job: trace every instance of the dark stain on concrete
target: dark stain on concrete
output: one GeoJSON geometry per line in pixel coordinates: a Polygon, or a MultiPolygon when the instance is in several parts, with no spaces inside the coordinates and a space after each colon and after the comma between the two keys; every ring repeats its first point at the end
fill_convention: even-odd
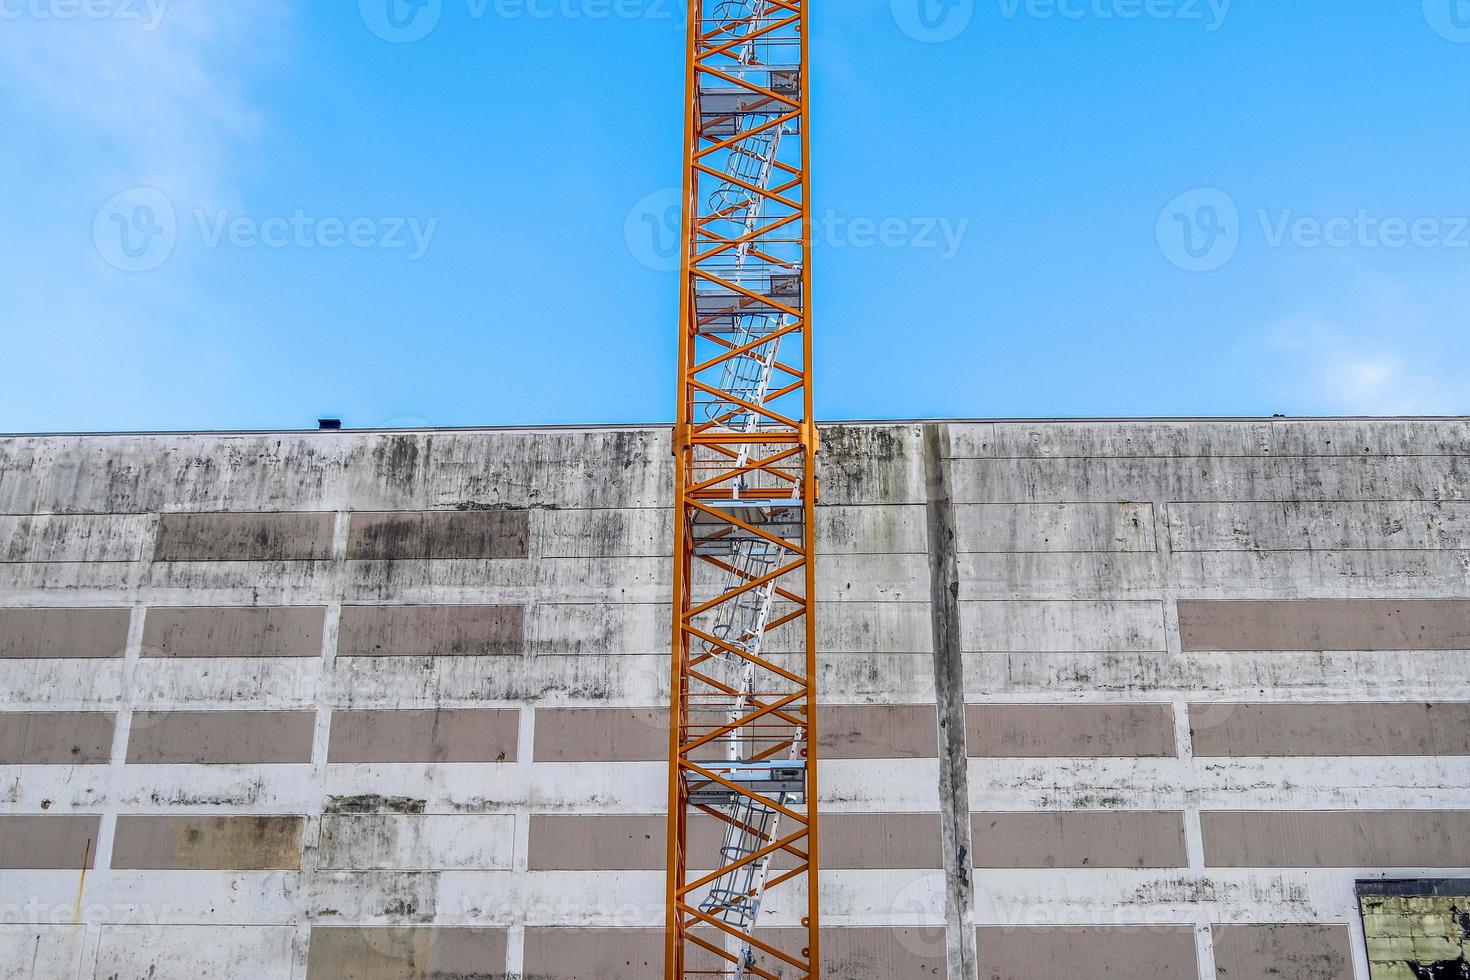
{"type": "Polygon", "coordinates": [[[325,814],[389,814],[412,815],[424,814],[426,807],[426,800],[405,797],[391,797],[373,794],[346,797],[340,796],[329,797],[324,808],[325,814]]]}
{"type": "Polygon", "coordinates": [[[1442,961],[1434,963],[1422,964],[1417,961],[1409,961],[1408,966],[1418,980],[1470,980],[1470,965],[1463,953],[1458,959],[1451,961],[1442,961]]]}

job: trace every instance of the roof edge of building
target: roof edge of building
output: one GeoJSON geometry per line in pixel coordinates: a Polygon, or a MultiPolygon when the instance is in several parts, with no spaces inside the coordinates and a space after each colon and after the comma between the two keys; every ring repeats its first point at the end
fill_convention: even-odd
{"type": "MultiPolygon", "coordinates": [[[[671,422],[563,424],[481,426],[435,426],[392,428],[344,428],[336,430],[271,428],[20,432],[0,433],[0,439],[112,437],[300,435],[320,435],[324,437],[365,434],[566,432],[581,431],[641,431],[670,429],[671,422]]],[[[1197,416],[1077,417],[967,417],[821,420],[818,424],[822,427],[947,424],[1004,424],[1025,425],[1274,423],[1281,424],[1324,422],[1432,422],[1470,423],[1470,415],[1432,415],[1386,416],[1345,415],[1341,416],[1197,416]]]]}

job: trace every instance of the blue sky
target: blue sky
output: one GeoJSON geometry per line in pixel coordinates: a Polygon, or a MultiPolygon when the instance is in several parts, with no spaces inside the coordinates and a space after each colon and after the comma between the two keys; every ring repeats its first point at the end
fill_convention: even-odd
{"type": "MultiPolygon", "coordinates": [[[[356,426],[662,421],[672,416],[677,278],[666,270],[669,189],[680,180],[681,0],[429,0],[415,22],[408,0],[0,0],[0,325],[8,369],[0,394],[0,431],[300,427],[327,413],[356,426]]],[[[1436,0],[813,0],[818,407],[822,418],[1273,414],[1458,414],[1470,411],[1470,226],[1470,2],[1436,0]]]]}

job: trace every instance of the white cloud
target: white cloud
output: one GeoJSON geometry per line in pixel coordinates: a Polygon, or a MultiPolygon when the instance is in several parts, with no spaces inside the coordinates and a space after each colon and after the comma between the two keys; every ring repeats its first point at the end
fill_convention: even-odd
{"type": "Polygon", "coordinates": [[[17,14],[0,23],[0,78],[13,96],[11,114],[29,106],[32,125],[43,128],[53,151],[68,159],[48,161],[84,170],[80,178],[101,188],[152,185],[188,199],[210,200],[229,193],[233,180],[231,160],[241,144],[259,131],[260,119],[250,106],[248,91],[255,73],[277,50],[284,7],[278,0],[115,0],[113,16],[54,16],[55,3],[28,0],[6,7],[17,14]]]}
{"type": "MultiPolygon", "coordinates": [[[[130,275],[107,263],[93,237],[99,208],[120,192],[143,186],[162,189],[184,215],[196,207],[235,207],[267,119],[253,107],[254,88],[281,59],[287,0],[115,0],[108,4],[58,4],[56,0],[0,0],[0,166],[0,255],[0,329],[16,362],[28,366],[0,396],[0,415],[7,429],[50,430],[136,424],[150,401],[162,399],[156,365],[159,355],[195,342],[198,325],[222,322],[217,297],[195,287],[178,259],[156,272],[130,275]],[[111,416],[88,399],[94,389],[116,402],[111,416]],[[110,8],[120,15],[100,17],[76,12],[110,8]]],[[[169,389],[192,383],[190,372],[182,370],[169,389]]]]}
{"type": "Polygon", "coordinates": [[[1460,364],[1430,357],[1412,358],[1391,343],[1396,331],[1387,328],[1370,331],[1373,340],[1362,339],[1362,332],[1304,317],[1295,317],[1283,322],[1271,337],[1271,344],[1297,371],[1307,390],[1299,392],[1329,412],[1372,416],[1460,414],[1470,412],[1470,382],[1460,364]]]}

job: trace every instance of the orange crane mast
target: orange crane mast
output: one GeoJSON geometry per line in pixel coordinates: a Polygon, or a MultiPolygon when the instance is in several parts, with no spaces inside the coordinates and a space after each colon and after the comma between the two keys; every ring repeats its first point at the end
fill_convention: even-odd
{"type": "Polygon", "coordinates": [[[808,0],[689,0],[678,404],[674,440],[676,465],[665,980],[701,977],[817,978],[820,974],[816,649],[814,613],[817,431],[813,420],[811,379],[808,11],[808,0]]]}

